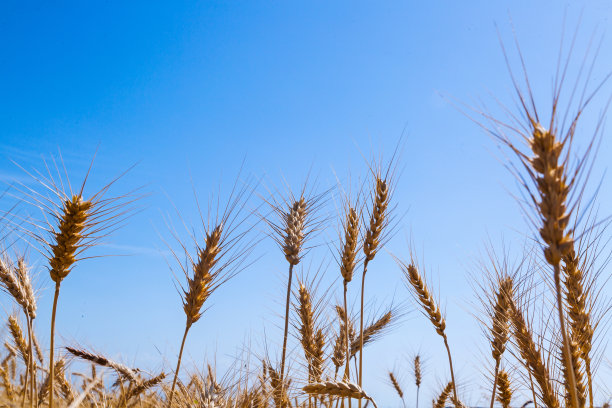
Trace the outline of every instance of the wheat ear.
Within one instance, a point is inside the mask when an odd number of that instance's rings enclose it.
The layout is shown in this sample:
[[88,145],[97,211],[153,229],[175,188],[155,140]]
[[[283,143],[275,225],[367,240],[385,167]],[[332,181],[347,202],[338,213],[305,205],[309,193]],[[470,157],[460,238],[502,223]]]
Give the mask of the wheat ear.
[[369,400],[376,408],[377,406],[374,401],[362,388],[355,384],[347,382],[337,382],[328,381],[324,382],[311,383],[305,386],[301,389],[306,393],[312,395],[323,395],[345,397],[345,398],[364,399]]
[[166,374],[162,372],[158,375],[147,380],[142,382],[134,387],[129,392],[126,397],[126,402],[130,399],[138,396],[147,390],[152,388],[156,386],[162,382],[166,378]]
[[[29,375],[32,375],[30,361],[31,354],[23,334],[23,332],[16,317],[11,314],[8,319],[8,327],[16,347],[20,354],[26,366],[26,371],[25,375],[22,405],[24,405],[25,401],[25,396],[28,389],[28,384]],[[31,399],[30,404],[31,406]]]
[[285,384],[282,383],[286,380],[282,379],[278,371],[272,368],[268,362],[267,366],[268,374],[272,391],[272,398],[275,404],[276,408],[286,408],[290,406],[288,397],[287,393],[287,389],[289,385],[290,380]]
[[139,380],[135,370],[124,365],[107,358],[100,354],[93,353],[82,349],[78,349],[71,347],[65,347],[66,350],[73,355],[80,358],[94,363],[100,366],[112,368],[115,371],[122,376],[135,383],[139,383]]
[[[345,218],[343,225],[344,235],[344,244],[342,248],[340,259],[341,259],[340,267],[343,280],[343,291],[344,311],[348,310],[347,297],[348,285],[352,280],[356,264],[357,249],[359,237],[359,216],[355,208],[347,203]],[[346,357],[346,363],[343,380],[348,381],[350,376],[349,369],[349,355],[350,351],[349,344],[349,326],[345,320],[343,337],[341,336],[344,341],[345,345],[344,353]]]
[[368,326],[363,330],[363,335],[358,339],[356,339],[352,342],[350,350],[350,358],[354,357],[359,350],[370,342],[386,328],[392,322],[394,315],[392,310],[390,310],[385,313],[377,320]]
[[[594,332],[589,311],[587,305],[587,298],[588,292],[584,288],[584,274],[579,264],[579,260],[573,248],[564,258],[564,265],[563,270],[565,278],[563,282],[565,287],[565,298],[567,303],[571,332],[571,337],[585,365],[585,371],[588,383],[590,407],[593,407],[593,392],[590,354],[592,347],[592,343]],[[575,368],[577,387],[582,383],[582,373],[580,369]]]
[[417,388],[416,399],[416,408],[418,408],[419,404],[419,395],[420,387],[422,380],[422,374],[421,357],[418,353],[414,358],[413,363],[413,368],[414,374],[415,384]]
[[402,403],[404,407],[405,408],[406,404],[405,405],[404,395],[403,391],[395,375],[392,371],[389,371],[388,376],[389,376],[389,380],[392,386],[395,390],[402,401]]
[[[54,296],[52,309],[50,343],[49,368],[49,387],[53,390],[54,374],[54,345],[55,323],[57,308],[57,304],[62,280],[70,273],[72,267],[76,260],[76,254],[79,249],[83,239],[83,232],[89,219],[92,206],[91,202],[83,199],[80,195],[73,195],[71,199],[64,200],[61,213],[58,218],[58,225],[57,229],[54,233],[54,242],[50,244],[51,256],[49,260],[50,270],[50,275],[55,284]],[[49,392],[49,408],[53,408],[53,402],[54,392]]]
[[[381,246],[381,241],[384,227],[388,224],[388,209],[390,198],[389,180],[377,174],[375,178],[375,186],[373,194],[373,200],[369,223],[364,239],[363,250],[365,257],[362,276],[361,287],[360,314],[360,337],[358,385],[362,387],[363,369],[364,314],[365,278],[369,262],[373,260],[377,252]],[[361,399],[358,404],[361,408]]]
[[512,397],[512,390],[510,380],[507,372],[501,369],[498,374],[498,382],[497,401],[501,403],[503,408],[510,408]]
[[450,395],[454,388],[454,384],[451,380],[444,388],[440,394],[437,399],[436,399],[432,402],[433,408],[444,408],[447,401]]
[[337,379],[337,375],[341,367],[343,367],[345,362],[346,354],[346,343],[345,339],[346,333],[343,323],[340,324],[339,332],[334,339],[334,344],[332,352],[331,360],[335,368],[335,372],[334,379]]
[[493,408],[494,403],[499,370],[502,354],[504,353],[509,336],[509,328],[510,320],[508,299],[512,298],[513,284],[512,279],[508,277],[499,281],[499,287],[496,294],[496,301],[493,310],[491,332],[491,345],[492,355],[495,361],[494,378],[490,407]]
[[402,266],[406,279],[412,289],[416,299],[423,309],[425,314],[433,325],[436,331],[442,338],[447,352],[452,380],[449,384],[452,384],[453,398],[458,401],[451,354],[445,330],[446,323],[444,318],[425,282],[418,270],[413,264],[407,265],[396,259],[398,263]]
[[214,228],[212,232],[206,235],[205,246],[198,251],[198,257],[197,261],[193,266],[193,278],[187,277],[188,283],[187,290],[184,290],[183,307],[186,317],[186,322],[184,334],[182,339],[175,372],[169,398],[169,407],[172,406],[173,397],[188,331],[194,323],[198,321],[201,316],[201,309],[205,302],[211,294],[213,290],[213,284],[217,274],[213,269],[217,262],[221,249],[221,235],[223,231],[223,225],[219,224]]
[[312,381],[314,374],[313,360],[316,352],[313,308],[310,293],[304,284],[299,282],[297,311],[300,319],[301,324],[299,330],[301,344],[303,348],[306,360],[308,365],[309,381]]
[[540,196],[537,206],[541,219],[540,235],[545,244],[544,255],[548,263],[553,267],[555,287],[557,300],[557,307],[564,350],[563,354],[564,373],[566,377],[573,407],[578,408],[578,402],[575,373],[571,358],[570,341],[567,334],[561,288],[560,265],[562,259],[571,252],[574,244],[571,231],[567,228],[570,216],[566,206],[567,198],[570,190],[564,165],[559,163],[559,159],[564,146],[564,142],[559,141],[553,132],[546,129],[538,123],[533,123],[532,136],[528,143],[534,155],[529,161],[533,170],[537,188]]
[[38,394],[34,392],[37,387],[36,382],[36,372],[33,348],[33,340],[34,336],[33,329],[33,321],[36,316],[36,310],[37,306],[32,281],[30,276],[29,269],[26,264],[24,257],[19,257],[17,264],[17,276],[26,298],[27,302],[27,311],[24,307],[24,313],[26,317],[28,336],[28,347],[30,351],[29,356],[29,369],[32,374],[30,377],[30,405],[32,404],[34,399]]
[[282,249],[289,264],[289,268],[286,300],[284,330],[280,373],[281,383],[281,387],[284,387],[284,380],[286,353],[288,335],[289,311],[292,277],[294,266],[300,262],[302,254],[302,249],[306,235],[305,227],[306,227],[308,211],[309,206],[305,198],[302,196],[292,204],[288,211],[282,213],[282,218],[284,222],[283,241]]
[[540,350],[535,343],[530,330],[521,311],[518,307],[514,299],[508,299],[511,313],[510,315],[514,330],[514,335],[519,352],[525,365],[530,375],[532,375],[539,387],[542,399],[545,405],[550,408],[559,408],[560,405],[555,394],[554,387]]

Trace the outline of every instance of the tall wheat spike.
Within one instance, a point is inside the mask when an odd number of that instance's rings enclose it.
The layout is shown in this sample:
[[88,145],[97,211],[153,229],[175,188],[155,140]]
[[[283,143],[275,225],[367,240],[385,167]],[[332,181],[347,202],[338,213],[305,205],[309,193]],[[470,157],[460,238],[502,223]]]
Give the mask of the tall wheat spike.
[[[360,317],[360,336],[358,384],[362,388],[363,370],[364,314],[365,278],[369,264],[381,248],[384,230],[389,224],[389,204],[391,197],[391,180],[389,174],[383,175],[379,171],[374,174],[374,188],[372,194],[372,207],[370,211],[370,217],[369,224],[366,230],[363,245],[364,258],[361,286]],[[362,403],[359,399],[359,405],[361,408]]]
[[[559,101],[568,70],[571,50],[563,67],[558,66],[553,86],[553,94],[549,121],[545,124],[541,119],[527,74],[523,57],[519,49],[519,53],[527,92],[523,91],[513,73],[505,49],[506,63],[519,101],[520,115],[511,115],[510,124],[487,117],[493,124],[488,131],[514,153],[523,169],[523,173],[514,165],[510,166],[525,191],[533,213],[528,215],[538,233],[546,262],[550,265],[553,275],[557,311],[563,351],[561,351],[564,379],[570,396],[571,406],[575,408],[579,407],[576,376],[579,371],[574,369],[571,357],[574,353],[567,329],[561,282],[561,262],[572,253],[574,246],[574,231],[569,227],[570,219],[579,216],[573,213],[579,204],[583,192],[586,179],[583,175],[594,146],[594,140],[588,143],[584,155],[574,162],[572,155],[573,142],[579,119],[582,115],[584,110],[610,76],[606,76],[594,89],[593,93],[587,93],[590,76],[585,79],[582,94],[578,95],[576,89],[581,81],[581,68],[574,87],[569,93],[568,108],[565,114],[559,114]],[[515,134],[525,143],[527,149],[520,147],[506,132]],[[600,128],[599,124],[596,131],[596,136]],[[570,113],[570,108],[576,111]]]
[[[252,243],[242,244],[244,238],[251,229],[238,230],[247,220],[248,215],[243,215],[242,211],[246,202],[252,193],[250,183],[246,182],[240,187],[238,177],[233,186],[224,208],[209,209],[209,215],[206,221],[196,196],[196,200],[204,232],[204,244],[199,243],[199,239],[192,235],[191,237],[196,248],[196,255],[192,256],[187,246],[174,234],[184,253],[180,255],[172,251],[174,257],[178,262],[187,282],[186,288],[180,282],[183,310],[186,317],[185,328],[182,338],[175,371],[168,399],[168,407],[172,406],[176,386],[187,336],[190,329],[202,316],[202,308],[211,295],[222,285],[235,276],[241,269],[246,259],[252,250]],[[185,266],[182,261],[183,256],[188,261]],[[214,217],[210,216],[210,211],[216,211]]]
[[[85,251],[93,246],[111,230],[116,230],[132,211],[130,204],[139,198],[130,195],[111,197],[106,196],[111,187],[123,174],[113,180],[88,198],[84,198],[84,190],[93,162],[93,160],[79,189],[74,192],[68,178],[64,179],[54,159],[56,175],[53,174],[45,161],[47,175],[37,171],[33,173],[23,170],[35,180],[42,191],[38,191],[29,185],[22,184],[16,189],[26,196],[23,201],[39,208],[43,214],[44,220],[38,224],[33,222],[34,232],[24,228],[24,232],[42,245],[41,252],[45,253],[48,263],[49,274],[55,285],[50,328],[49,375],[50,387],[53,387],[54,378],[55,326],[58,301],[61,283],[70,273]],[[49,393],[49,408],[53,408],[54,393]]]
[[[316,228],[316,223],[312,213],[318,207],[321,196],[307,197],[303,190],[299,197],[294,197],[292,193],[283,203],[270,203],[279,220],[275,223],[268,218],[264,218],[273,231],[273,236],[283,253],[289,265],[288,271],[283,338],[280,372],[280,378],[284,380],[289,322],[289,313],[291,301],[291,293],[294,267],[300,263],[304,253],[304,246],[306,241]],[[285,382],[280,380],[279,384],[284,388]]]

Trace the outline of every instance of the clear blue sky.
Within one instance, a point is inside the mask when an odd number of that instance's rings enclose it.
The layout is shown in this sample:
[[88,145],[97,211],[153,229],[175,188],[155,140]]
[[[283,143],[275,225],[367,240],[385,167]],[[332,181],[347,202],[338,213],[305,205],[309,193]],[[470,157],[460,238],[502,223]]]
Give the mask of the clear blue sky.
[[[16,179],[31,182],[10,160],[28,167],[41,167],[41,157],[61,152],[74,183],[78,183],[97,148],[98,154],[90,180],[92,190],[133,164],[137,164],[113,190],[119,194],[141,185],[150,195],[139,203],[141,208],[119,233],[113,234],[98,251],[125,255],[80,263],[62,285],[57,326],[60,344],[82,344],[140,367],[169,370],[174,363],[185,319],[174,284],[164,240],[171,238],[164,217],[178,223],[173,204],[191,226],[197,222],[192,189],[204,200],[220,185],[226,189],[245,159],[244,173],[262,178],[267,186],[281,186],[283,178],[297,189],[311,170],[322,188],[335,184],[335,173],[342,180],[367,174],[362,152],[389,155],[403,133],[402,173],[395,196],[402,219],[388,250],[407,258],[411,239],[447,312],[448,331],[462,394],[468,403],[482,402],[489,350],[473,316],[475,299],[468,277],[488,238],[497,244],[503,239],[515,247],[533,233],[512,196],[520,192],[493,140],[448,102],[494,105],[494,97],[513,107],[513,93],[496,32],[511,49],[514,24],[539,101],[548,107],[564,17],[568,34],[573,32],[582,13],[574,67],[580,60],[592,33],[604,38],[592,78],[599,80],[612,69],[612,44],[608,30],[612,9],[608,1],[570,2],[562,6],[557,1],[319,2],[29,2],[4,1],[0,6],[0,177],[7,183]],[[266,346],[278,351],[286,264],[271,239],[264,239],[257,247],[258,262],[211,296],[211,307],[191,331],[186,345],[186,371],[215,358],[222,372],[246,342],[260,353]],[[399,405],[386,382],[385,369],[397,367],[411,402],[414,392],[406,358],[419,349],[427,359],[421,402],[427,403],[448,376],[442,345],[425,319],[409,305],[407,317],[388,335],[367,349],[365,386],[384,407]],[[367,296],[381,305],[409,299],[399,270],[387,253],[380,253],[368,275]],[[41,306],[36,326],[46,345],[52,290],[46,267],[33,253]],[[591,181],[597,185],[612,157],[612,145],[605,129]],[[327,247],[311,252],[305,264],[331,263],[325,282],[332,282],[338,274]],[[608,86],[585,118],[587,132],[611,92]],[[600,201],[603,215],[611,209],[610,180],[603,179]],[[604,362],[600,367],[601,383],[612,383],[611,368]],[[331,229],[317,238],[319,243],[336,236]],[[511,51],[511,65],[518,69],[518,57]],[[12,305],[3,297],[3,309],[10,312]],[[606,332],[600,342],[611,340]]]

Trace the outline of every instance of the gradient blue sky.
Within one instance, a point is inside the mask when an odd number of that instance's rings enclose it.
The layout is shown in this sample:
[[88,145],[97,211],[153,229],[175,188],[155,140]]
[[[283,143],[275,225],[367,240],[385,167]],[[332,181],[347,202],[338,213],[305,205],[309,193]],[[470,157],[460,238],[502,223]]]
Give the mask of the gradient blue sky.
[[[61,153],[73,183],[79,183],[97,148],[98,153],[89,183],[91,192],[133,164],[137,165],[113,189],[118,195],[141,185],[148,194],[122,230],[108,238],[98,252],[127,255],[81,262],[62,285],[57,324],[59,344],[79,343],[140,367],[172,370],[184,325],[184,316],[168,263],[174,265],[163,241],[171,239],[165,219],[179,225],[174,205],[188,225],[197,225],[193,189],[204,203],[219,186],[226,191],[244,160],[243,174],[261,177],[263,185],[300,187],[310,172],[322,188],[367,175],[364,155],[390,155],[402,134],[404,145],[395,199],[402,217],[388,251],[406,258],[411,240],[446,310],[449,335],[462,395],[468,403],[484,402],[488,348],[475,320],[474,295],[468,278],[488,239],[518,248],[531,231],[512,195],[520,192],[493,140],[449,102],[495,105],[495,98],[513,108],[514,97],[496,32],[511,49],[513,24],[539,101],[548,107],[565,14],[567,32],[573,33],[582,14],[573,67],[580,63],[592,33],[603,40],[593,75],[594,83],[612,69],[612,49],[608,31],[612,10],[609,1],[559,2],[555,1],[319,2],[29,2],[3,1],[0,7],[0,174],[3,181],[32,182],[11,160],[29,168],[41,168],[42,158]],[[275,356],[279,347],[286,263],[271,239],[265,237],[256,247],[257,262],[211,296],[211,307],[191,331],[187,342],[185,370],[202,369],[205,360],[215,360],[222,372],[246,343],[259,353],[267,346]],[[427,360],[421,400],[428,402],[448,376],[442,345],[426,320],[408,304],[402,323],[366,351],[365,386],[383,406],[399,406],[386,381],[386,369],[397,367],[411,402],[414,394],[407,358],[419,350]],[[408,300],[400,271],[385,251],[374,262],[368,275],[367,296],[379,305]],[[41,296],[37,331],[46,345],[52,290],[45,264],[31,252]],[[329,249],[322,245],[304,260],[306,268],[330,264],[324,281],[331,284],[338,274]],[[605,129],[591,181],[597,185],[612,159],[612,145]],[[587,134],[611,92],[607,86],[585,117]],[[610,180],[603,179],[600,200],[603,215],[611,207]],[[612,383],[611,367],[605,362],[600,366],[601,383]],[[319,244],[336,237],[332,228],[315,238]],[[519,68],[518,56],[510,51],[511,66]],[[9,313],[13,305],[3,296],[2,307]],[[332,300],[341,295],[337,280]],[[336,211],[331,200],[326,211]],[[599,341],[611,340],[606,332]],[[255,228],[265,235],[265,225]]]

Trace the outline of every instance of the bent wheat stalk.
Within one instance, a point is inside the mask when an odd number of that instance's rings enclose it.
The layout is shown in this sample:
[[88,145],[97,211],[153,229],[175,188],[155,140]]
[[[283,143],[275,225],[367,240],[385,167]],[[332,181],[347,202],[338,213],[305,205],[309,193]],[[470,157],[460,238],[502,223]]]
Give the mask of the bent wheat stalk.
[[442,337],[447,353],[449,362],[451,377],[451,381],[448,385],[452,386],[453,396],[453,400],[458,401],[457,393],[455,383],[455,379],[451,354],[445,330],[446,326],[445,320],[433,297],[420,273],[413,264],[407,265],[396,258],[396,260],[402,269],[409,286],[412,290],[414,296],[423,309],[424,315],[429,318],[435,329],[437,334]]

